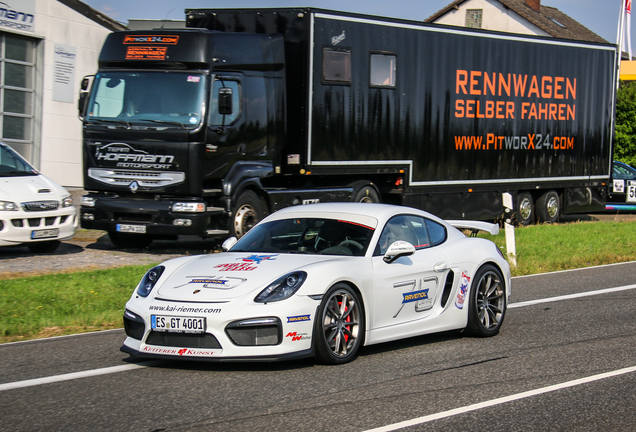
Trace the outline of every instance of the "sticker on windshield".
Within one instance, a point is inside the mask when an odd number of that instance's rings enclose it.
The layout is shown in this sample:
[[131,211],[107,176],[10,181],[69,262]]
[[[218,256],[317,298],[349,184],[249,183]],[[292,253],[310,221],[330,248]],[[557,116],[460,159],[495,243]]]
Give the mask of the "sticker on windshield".
[[198,83],[200,82],[200,76],[188,76],[187,78],[187,82],[191,82]]
[[192,124],[196,124],[198,121],[196,117],[190,117],[189,121],[191,125]]

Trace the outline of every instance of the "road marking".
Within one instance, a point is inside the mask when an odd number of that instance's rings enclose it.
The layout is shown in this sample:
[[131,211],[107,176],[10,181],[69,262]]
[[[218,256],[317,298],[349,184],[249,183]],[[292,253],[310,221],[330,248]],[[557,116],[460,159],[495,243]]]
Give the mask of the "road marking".
[[157,362],[141,362],[143,363],[129,364],[103,368],[65,374],[39,378],[20,381],[2,384],[0,384],[0,391],[10,390],[14,389],[40,385],[78,379],[88,377],[103,375],[127,371],[150,366]]
[[636,289],[636,284],[630,285],[599,290],[554,297],[540,299],[523,302],[513,303],[508,305],[508,309],[512,308],[516,308],[539,304],[572,299],[604,294],[632,289]]
[[574,380],[550,386],[516,394],[466,406],[421,417],[369,430],[365,432],[388,432],[397,430],[408,427],[419,425],[433,421],[450,417],[498,405],[568,388],[630,373],[636,372],[636,366],[626,368]]

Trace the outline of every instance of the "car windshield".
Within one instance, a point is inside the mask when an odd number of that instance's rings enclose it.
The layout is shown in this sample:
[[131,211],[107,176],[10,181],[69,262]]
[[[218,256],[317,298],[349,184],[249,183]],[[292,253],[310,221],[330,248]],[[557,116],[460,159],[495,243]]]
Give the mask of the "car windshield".
[[149,128],[168,127],[187,128],[191,129],[199,126],[204,111],[206,79],[205,74],[181,72],[165,72],[105,72],[97,74],[93,87],[93,93],[89,102],[86,119],[90,122],[98,123],[143,126]]
[[257,225],[245,235],[232,247],[230,251],[251,252],[288,253],[360,256],[364,256],[375,229],[357,223],[341,220],[322,218],[293,218],[273,221]]
[[636,177],[636,169],[633,168],[627,165],[623,165],[615,163],[613,165],[613,178],[620,179],[631,179]]
[[37,171],[30,166],[19,154],[9,147],[4,145],[0,145],[0,177],[35,176],[33,175],[38,175]]

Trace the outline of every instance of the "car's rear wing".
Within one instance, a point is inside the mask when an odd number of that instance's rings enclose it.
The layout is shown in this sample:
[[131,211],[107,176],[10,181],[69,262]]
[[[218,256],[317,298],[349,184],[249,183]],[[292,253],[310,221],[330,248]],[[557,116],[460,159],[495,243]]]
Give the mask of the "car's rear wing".
[[464,230],[472,230],[472,236],[476,235],[478,231],[483,231],[487,232],[492,235],[497,235],[499,232],[499,225],[481,221],[465,220],[447,220],[445,221],[457,229]]

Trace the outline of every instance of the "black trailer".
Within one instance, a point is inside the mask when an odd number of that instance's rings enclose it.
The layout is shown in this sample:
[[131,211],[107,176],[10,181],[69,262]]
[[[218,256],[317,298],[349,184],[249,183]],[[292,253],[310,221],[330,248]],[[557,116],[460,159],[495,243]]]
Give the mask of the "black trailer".
[[[519,222],[554,221],[562,214],[603,210],[610,173],[615,100],[616,46],[442,26],[310,8],[284,9],[186,10],[188,30],[161,30],[112,33],[100,54],[99,70],[83,113],[85,140],[85,188],[90,192],[82,209],[82,227],[108,230],[117,239],[139,239],[133,233],[145,233],[148,238],[177,234],[240,235],[266,213],[291,205],[323,201],[383,201],[425,209],[445,218],[498,219],[503,215],[502,192],[513,193]],[[155,117],[134,107],[146,96],[155,96]]]

